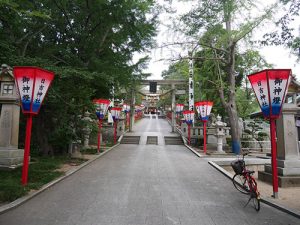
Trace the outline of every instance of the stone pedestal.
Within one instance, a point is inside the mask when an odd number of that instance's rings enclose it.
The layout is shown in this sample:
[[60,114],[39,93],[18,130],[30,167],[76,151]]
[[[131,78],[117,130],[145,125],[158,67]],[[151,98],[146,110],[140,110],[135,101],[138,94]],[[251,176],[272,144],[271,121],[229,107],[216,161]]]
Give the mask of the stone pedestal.
[[[295,116],[300,109],[294,104],[290,104],[284,103],[282,111],[282,116],[278,119],[276,123],[277,133],[277,161],[278,167],[277,169],[278,173],[279,185],[280,187],[295,186],[300,186],[300,163],[298,141],[298,136],[295,121]],[[272,170],[270,165],[265,165],[265,172],[259,172],[259,179],[272,182]]]
[[10,69],[7,65],[2,65],[0,73],[0,104],[2,105],[0,119],[0,169],[13,169],[17,167],[22,165],[23,160],[24,149],[18,149],[19,123],[20,112],[20,108],[18,104],[18,97],[14,81],[13,75]]
[[117,136],[119,137],[124,134],[125,130],[125,120],[124,119],[120,119],[118,122],[117,129]]
[[23,157],[24,151],[23,149],[18,149],[18,143],[19,125],[20,107],[16,105],[9,105],[3,104],[2,107],[0,119],[0,169],[13,169],[17,167],[22,165],[23,161]]
[[217,139],[217,152],[220,153],[225,153],[223,150],[223,136],[218,136]]

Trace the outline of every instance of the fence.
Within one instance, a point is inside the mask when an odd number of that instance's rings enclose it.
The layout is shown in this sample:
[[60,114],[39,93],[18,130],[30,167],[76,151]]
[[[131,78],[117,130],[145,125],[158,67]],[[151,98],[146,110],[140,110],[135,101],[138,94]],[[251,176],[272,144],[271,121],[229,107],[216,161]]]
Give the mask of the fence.
[[269,141],[241,141],[242,150],[248,150],[261,152],[265,152],[267,153],[271,152],[271,142]]

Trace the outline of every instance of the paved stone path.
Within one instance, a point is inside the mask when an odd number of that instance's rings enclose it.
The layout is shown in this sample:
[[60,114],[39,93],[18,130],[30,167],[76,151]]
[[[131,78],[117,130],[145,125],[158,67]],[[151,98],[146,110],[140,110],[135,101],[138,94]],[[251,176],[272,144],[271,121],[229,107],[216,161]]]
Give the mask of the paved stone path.
[[[121,145],[76,173],[17,208],[0,215],[0,225],[7,225],[150,225],[167,225],[171,224],[194,225],[288,225],[300,224],[300,220],[266,205],[262,204],[261,211],[257,213],[251,205],[243,207],[248,197],[238,193],[233,187],[231,182],[220,173],[209,165],[206,160],[200,159],[183,146],[164,146],[161,141],[158,145]],[[145,136],[149,134],[164,135],[170,135],[171,128],[164,119],[144,119],[136,124],[135,131]]]

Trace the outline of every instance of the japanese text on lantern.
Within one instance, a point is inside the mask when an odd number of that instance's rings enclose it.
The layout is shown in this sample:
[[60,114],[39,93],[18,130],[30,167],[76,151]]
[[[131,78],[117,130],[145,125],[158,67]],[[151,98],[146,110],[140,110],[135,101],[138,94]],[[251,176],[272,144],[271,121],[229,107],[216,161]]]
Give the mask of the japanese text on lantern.
[[261,103],[261,107],[267,107],[268,105],[267,101],[268,96],[266,96],[264,88],[262,85],[262,83],[260,79],[258,82],[257,80],[257,84],[259,93],[259,100]]
[[274,88],[273,92],[274,96],[272,100],[272,104],[281,104],[281,92],[284,90],[281,88],[282,80],[283,79],[277,78],[274,81]]
[[41,83],[39,84],[38,89],[35,100],[35,103],[41,103],[41,97],[43,96],[43,92],[45,85],[45,79],[41,79]]
[[202,106],[201,109],[202,109],[201,112],[201,116],[204,117],[205,117],[206,112],[205,107],[206,106]]
[[31,88],[29,84],[30,80],[30,78],[25,76],[23,76],[22,81],[22,94],[23,92],[22,101],[25,102],[30,102],[31,94],[30,90]]

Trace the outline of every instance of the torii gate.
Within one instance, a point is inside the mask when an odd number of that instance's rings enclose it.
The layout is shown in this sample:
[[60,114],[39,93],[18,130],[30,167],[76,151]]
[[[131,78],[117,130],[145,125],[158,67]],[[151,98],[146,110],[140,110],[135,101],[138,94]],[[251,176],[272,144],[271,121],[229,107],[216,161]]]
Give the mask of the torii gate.
[[[171,90],[165,93],[163,93],[164,95],[170,92],[171,92],[172,96],[172,132],[175,132],[175,122],[176,124],[175,117],[175,109],[176,111],[175,104],[176,86],[177,85],[186,85],[188,84],[186,80],[178,79],[176,80],[143,80],[139,81],[139,84],[142,85],[150,85],[151,82],[155,83],[158,85],[171,85]],[[132,131],[133,123],[134,112],[135,98],[135,91],[132,91],[131,106],[130,111],[131,109],[131,117],[129,129],[130,133]]]

